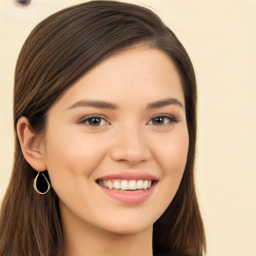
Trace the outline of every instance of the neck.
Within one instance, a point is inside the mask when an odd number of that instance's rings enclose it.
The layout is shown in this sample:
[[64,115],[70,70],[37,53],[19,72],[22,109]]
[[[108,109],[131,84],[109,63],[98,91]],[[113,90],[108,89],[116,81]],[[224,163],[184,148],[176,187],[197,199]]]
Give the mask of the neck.
[[65,256],[88,256],[92,255],[97,256],[128,256],[132,255],[149,256],[153,255],[152,247],[152,243],[153,225],[139,233],[133,234],[119,234],[107,231],[94,226],[91,224],[89,224],[82,220],[77,218],[66,218],[65,213],[62,216],[62,223],[64,236],[65,252]]

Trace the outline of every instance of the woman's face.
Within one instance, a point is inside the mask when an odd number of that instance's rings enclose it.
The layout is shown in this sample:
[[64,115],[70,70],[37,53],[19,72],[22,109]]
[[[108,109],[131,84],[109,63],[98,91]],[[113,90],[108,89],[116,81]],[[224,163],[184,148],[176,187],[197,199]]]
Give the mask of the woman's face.
[[59,98],[48,112],[46,132],[41,148],[42,155],[48,171],[52,185],[60,200],[60,207],[63,223],[76,222],[89,227],[121,234],[135,234],[152,227],[153,223],[162,215],[172,200],[179,186],[186,164],[189,140],[185,114],[185,106],[181,83],[177,70],[168,56],[160,50],[143,47],[134,47],[117,54],[108,58],[95,67],[81,78]]

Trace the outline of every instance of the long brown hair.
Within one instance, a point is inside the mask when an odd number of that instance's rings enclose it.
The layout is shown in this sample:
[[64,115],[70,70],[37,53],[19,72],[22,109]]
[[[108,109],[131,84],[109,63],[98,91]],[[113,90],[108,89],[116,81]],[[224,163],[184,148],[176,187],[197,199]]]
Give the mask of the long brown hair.
[[[58,97],[83,75],[107,57],[130,46],[140,43],[146,46],[160,49],[167,53],[175,64],[182,80],[182,85],[185,99],[186,115],[189,134],[189,148],[187,162],[183,177],[179,188],[173,200],[161,217],[154,223],[153,234],[153,252],[173,255],[202,256],[205,250],[205,234],[195,192],[194,181],[194,164],[196,140],[196,81],[192,64],[186,51],[173,32],[163,24],[159,17],[146,8],[135,5],[113,1],[90,1],[62,10],[50,16],[35,27],[25,42],[18,59],[15,72],[14,103],[14,128],[21,116],[27,117],[33,130],[38,133],[42,133],[45,127],[47,112]],[[36,173],[23,157],[15,128],[16,137],[14,166],[10,182],[3,201],[0,218],[0,256],[29,256],[41,255],[48,256],[64,256],[63,236],[57,195],[52,188],[46,195],[40,195],[35,192],[32,186]]]

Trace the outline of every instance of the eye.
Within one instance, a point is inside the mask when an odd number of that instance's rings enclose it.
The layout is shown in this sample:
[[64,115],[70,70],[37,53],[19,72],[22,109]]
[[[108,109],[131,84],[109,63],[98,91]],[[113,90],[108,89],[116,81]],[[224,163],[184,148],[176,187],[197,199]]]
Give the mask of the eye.
[[97,127],[107,125],[108,123],[104,118],[97,116],[89,116],[91,117],[87,117],[79,121],[80,124],[82,124],[93,127]]
[[158,116],[157,116],[150,120],[148,124],[151,125],[152,125],[162,126],[167,125],[178,121],[177,120],[173,115],[160,115]]

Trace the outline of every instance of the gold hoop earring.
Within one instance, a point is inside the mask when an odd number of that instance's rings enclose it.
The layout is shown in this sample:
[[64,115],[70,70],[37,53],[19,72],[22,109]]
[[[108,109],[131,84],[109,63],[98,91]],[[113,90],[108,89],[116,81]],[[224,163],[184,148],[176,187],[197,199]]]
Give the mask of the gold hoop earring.
[[43,176],[46,181],[48,186],[46,191],[44,192],[39,191],[37,187],[37,180],[41,172],[38,172],[38,173],[34,180],[33,187],[34,185],[34,190],[39,194],[43,195],[47,193],[48,193],[48,190],[49,192],[51,186],[48,180],[44,174],[43,172],[42,174]]

